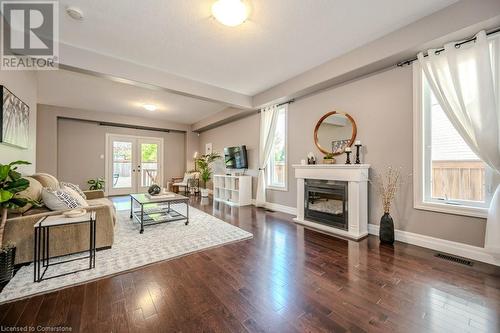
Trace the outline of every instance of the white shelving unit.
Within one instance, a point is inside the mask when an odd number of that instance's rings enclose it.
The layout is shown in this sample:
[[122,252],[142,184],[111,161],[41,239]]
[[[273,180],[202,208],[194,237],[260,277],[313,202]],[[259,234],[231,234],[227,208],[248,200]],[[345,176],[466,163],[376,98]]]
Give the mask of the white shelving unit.
[[236,206],[245,206],[251,204],[252,194],[252,177],[247,175],[243,176],[225,175],[213,175],[213,197],[215,201],[223,202],[229,205]]

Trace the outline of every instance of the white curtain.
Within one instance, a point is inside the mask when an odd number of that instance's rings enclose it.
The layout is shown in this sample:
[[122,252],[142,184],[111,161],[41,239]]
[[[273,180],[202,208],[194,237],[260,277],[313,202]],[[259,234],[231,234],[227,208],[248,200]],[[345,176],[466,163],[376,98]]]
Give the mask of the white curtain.
[[[468,43],[456,48],[455,43],[446,44],[444,50],[437,55],[434,49],[428,50],[427,58],[420,52],[418,58],[430,86],[445,113],[455,128],[476,155],[484,161],[487,165],[500,174],[500,96],[499,92],[500,68],[500,42],[498,37],[488,41],[485,31],[477,34],[475,43]],[[485,247],[491,254],[500,255],[500,185],[496,190],[491,203],[488,215],[485,240]]]
[[266,200],[266,178],[265,169],[268,162],[274,141],[278,114],[278,107],[274,105],[261,110],[260,117],[260,132],[259,155],[259,166],[257,187],[256,200],[255,205],[258,207],[264,207]]

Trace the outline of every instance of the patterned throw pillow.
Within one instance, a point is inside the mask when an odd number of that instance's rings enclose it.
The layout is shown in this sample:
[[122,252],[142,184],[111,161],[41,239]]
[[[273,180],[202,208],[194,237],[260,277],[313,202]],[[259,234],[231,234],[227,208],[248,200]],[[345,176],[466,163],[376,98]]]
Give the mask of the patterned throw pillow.
[[75,191],[71,190],[60,189],[42,188],[42,199],[46,207],[52,210],[63,210],[72,209],[84,206],[89,206],[86,202],[75,196],[79,196]]
[[87,199],[86,195],[84,193],[80,188],[79,185],[74,184],[65,182],[60,182],[60,185],[62,188],[67,187],[72,189],[78,193],[83,199]]

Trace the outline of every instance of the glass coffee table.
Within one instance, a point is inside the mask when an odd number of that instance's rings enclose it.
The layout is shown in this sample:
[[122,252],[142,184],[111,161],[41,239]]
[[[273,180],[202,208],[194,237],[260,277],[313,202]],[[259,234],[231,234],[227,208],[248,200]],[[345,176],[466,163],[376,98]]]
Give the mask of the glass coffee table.
[[[189,198],[178,194],[173,193],[155,196],[151,196],[147,194],[142,193],[140,194],[130,194],[131,206],[130,217],[133,221],[141,225],[140,231],[141,235],[144,231],[144,226],[181,220],[185,220],[185,225],[189,225]],[[173,207],[171,207],[176,204],[186,204],[186,215],[184,215]]]

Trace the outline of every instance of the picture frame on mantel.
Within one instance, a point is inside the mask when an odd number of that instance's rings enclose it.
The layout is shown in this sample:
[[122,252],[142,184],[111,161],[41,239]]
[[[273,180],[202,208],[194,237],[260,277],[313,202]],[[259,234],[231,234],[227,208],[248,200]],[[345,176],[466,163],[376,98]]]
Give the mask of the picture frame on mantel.
[[20,99],[8,89],[4,86],[0,84],[0,95],[2,103],[2,109],[0,113],[0,143],[23,149],[27,149],[29,144],[29,128],[30,110],[29,106]]

